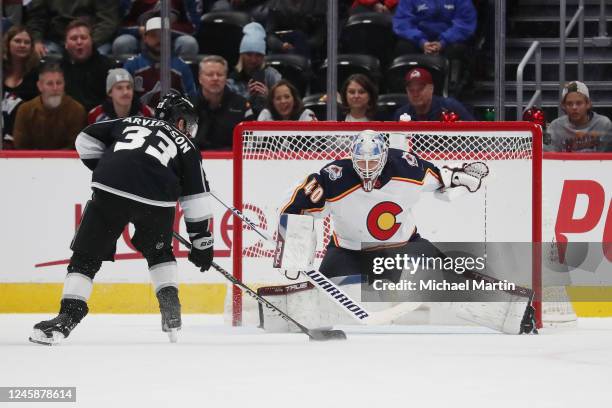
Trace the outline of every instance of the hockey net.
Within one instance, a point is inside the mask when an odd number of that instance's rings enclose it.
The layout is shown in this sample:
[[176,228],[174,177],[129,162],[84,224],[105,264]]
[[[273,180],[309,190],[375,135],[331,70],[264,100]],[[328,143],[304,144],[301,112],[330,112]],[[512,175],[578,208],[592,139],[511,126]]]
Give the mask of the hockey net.
[[[390,146],[412,151],[439,166],[470,161],[485,161],[490,168],[492,181],[480,191],[449,205],[438,200],[423,198],[413,210],[418,218],[419,233],[433,242],[541,242],[541,129],[531,124],[518,122],[446,123],[424,122],[355,123],[337,122],[265,122],[241,124],[234,131],[234,205],[261,229],[271,235],[275,234],[279,206],[286,195],[310,173],[317,172],[329,161],[347,157],[352,138],[361,130],[372,129],[385,134]],[[274,248],[244,224],[242,228],[233,228],[233,274],[253,287],[290,283],[272,265]],[[255,303],[234,287],[231,296],[226,302],[226,318],[236,325],[254,322]],[[540,247],[536,244],[531,265],[530,282],[522,282],[536,291],[536,305],[539,314],[542,285],[539,265]],[[317,265],[322,259],[332,231],[331,219],[327,218],[317,224]],[[560,302],[552,314],[564,314],[568,305]]]

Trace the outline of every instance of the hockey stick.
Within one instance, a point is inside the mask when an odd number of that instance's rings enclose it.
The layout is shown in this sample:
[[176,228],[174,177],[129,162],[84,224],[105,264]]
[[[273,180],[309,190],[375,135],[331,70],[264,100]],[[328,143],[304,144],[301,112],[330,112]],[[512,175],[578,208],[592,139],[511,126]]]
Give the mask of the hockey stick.
[[[325,276],[316,270],[300,272],[316,287],[327,295],[330,300],[339,306],[343,310],[360,323],[368,325],[387,324],[408,312],[415,310],[419,304],[414,302],[404,302],[385,310],[377,312],[369,312],[359,303],[355,301],[341,289]],[[245,223],[260,236],[269,243],[274,244],[274,239],[266,233],[262,231],[239,210],[234,207],[229,206],[211,192],[211,194],[217,201],[234,214],[238,218]]]
[[[338,340],[342,340],[346,339],[346,334],[341,330],[309,329],[295,320],[290,316],[259,295],[254,291],[223,268],[214,262],[212,262],[212,267],[220,273],[227,279],[235,285],[239,287],[263,306],[273,310],[282,318],[286,321],[294,324],[305,334],[312,340],[317,341]],[[184,245],[191,250],[191,243],[177,233],[173,232],[174,237],[180,241]]]

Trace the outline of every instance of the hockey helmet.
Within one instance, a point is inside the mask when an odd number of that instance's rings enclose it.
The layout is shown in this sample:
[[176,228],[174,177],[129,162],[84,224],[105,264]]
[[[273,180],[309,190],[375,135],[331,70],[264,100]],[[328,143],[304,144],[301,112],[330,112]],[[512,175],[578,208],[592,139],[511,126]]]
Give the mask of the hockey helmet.
[[387,159],[388,147],[382,134],[372,130],[364,130],[356,136],[351,145],[351,156],[353,167],[362,180],[362,186],[365,191],[371,191],[377,179],[380,175],[386,163]]
[[194,106],[189,100],[176,91],[170,91],[160,99],[160,100],[155,111],[155,117],[170,123],[178,127],[182,120],[184,128],[183,132],[192,138],[196,136],[198,124],[198,116]]

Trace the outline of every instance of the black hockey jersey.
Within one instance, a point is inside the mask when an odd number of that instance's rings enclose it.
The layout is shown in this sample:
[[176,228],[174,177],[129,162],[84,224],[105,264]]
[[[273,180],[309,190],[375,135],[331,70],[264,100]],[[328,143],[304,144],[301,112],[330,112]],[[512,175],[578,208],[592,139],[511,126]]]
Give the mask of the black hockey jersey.
[[351,159],[336,160],[324,166],[319,173],[310,174],[304,181],[293,190],[281,208],[281,213],[310,214],[319,218],[330,214],[333,226],[332,243],[339,247],[354,250],[362,250],[364,245],[375,247],[381,244],[402,243],[407,242],[416,231],[416,223],[411,209],[418,201],[421,193],[432,192],[442,187],[440,171],[435,165],[409,152],[390,148],[388,154],[387,162],[372,191],[366,192],[361,186],[361,180],[354,168]]
[[138,117],[130,117],[95,123],[85,128],[77,137],[75,144],[78,154],[88,168],[93,170],[92,187],[150,205],[166,207],[174,207],[178,199],[185,213],[186,221],[198,222],[212,217],[208,198],[209,186],[203,171],[200,152],[186,136],[173,126],[164,121],[152,118]]

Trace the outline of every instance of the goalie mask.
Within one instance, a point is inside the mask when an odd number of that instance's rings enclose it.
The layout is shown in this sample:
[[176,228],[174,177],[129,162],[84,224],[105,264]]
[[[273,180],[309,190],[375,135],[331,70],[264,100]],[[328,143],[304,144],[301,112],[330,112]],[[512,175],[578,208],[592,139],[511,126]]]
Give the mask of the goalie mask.
[[172,124],[177,127],[183,126],[182,132],[192,138],[196,137],[198,126],[198,116],[193,104],[179,93],[175,91],[171,91],[162,97],[155,111],[155,117]]
[[386,163],[388,150],[387,144],[381,134],[372,130],[364,130],[358,134],[351,144],[351,157],[354,169],[362,180],[363,189],[368,192],[372,190],[377,179],[380,175]]

